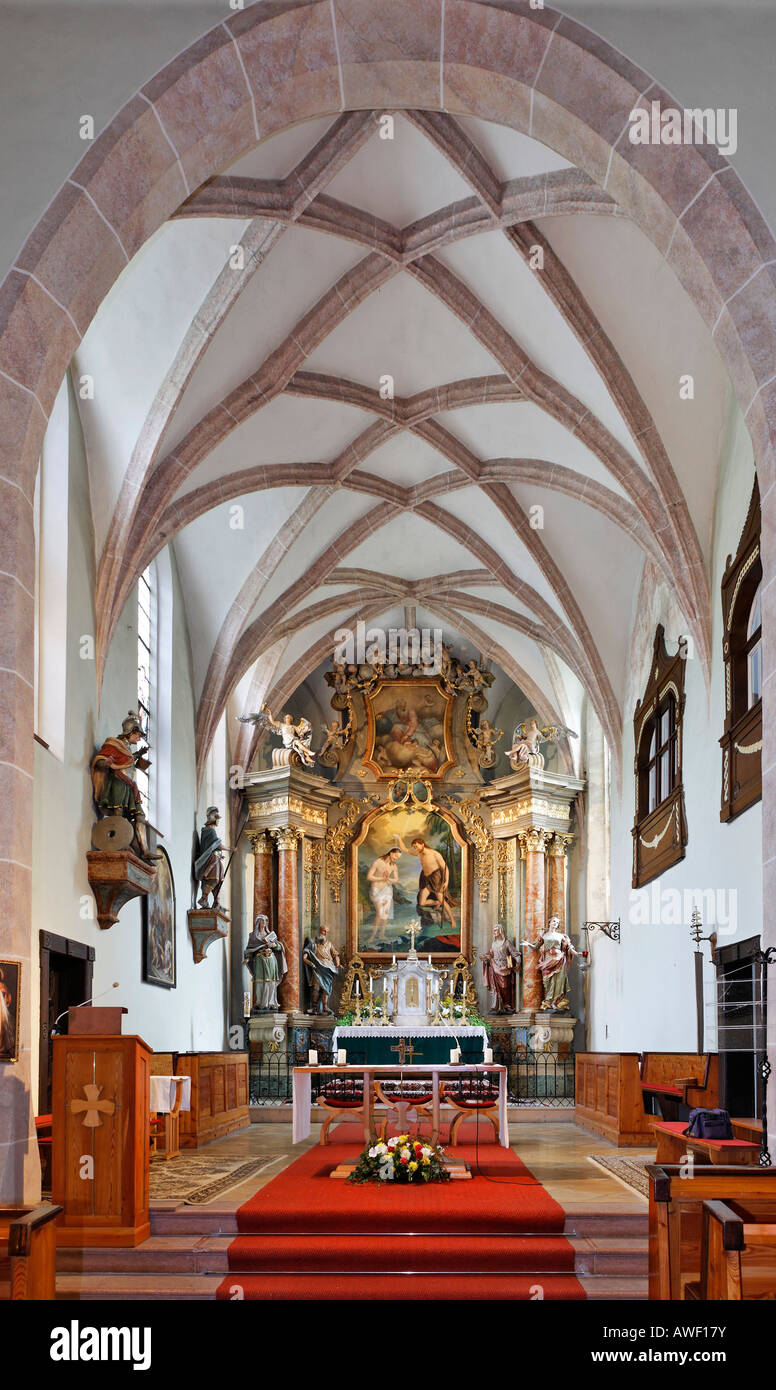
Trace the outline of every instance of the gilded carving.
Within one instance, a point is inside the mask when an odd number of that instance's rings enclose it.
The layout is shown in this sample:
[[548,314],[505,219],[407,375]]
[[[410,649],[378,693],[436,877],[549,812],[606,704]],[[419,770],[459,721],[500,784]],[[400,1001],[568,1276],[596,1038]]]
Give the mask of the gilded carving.
[[277,796],[262,802],[254,802],[250,804],[249,815],[249,820],[253,820],[270,817],[279,813],[286,814],[291,813],[299,815],[312,824],[326,826],[327,816],[325,809],[320,808],[293,796]]
[[490,886],[494,871],[494,840],[491,830],[486,826],[480,811],[479,796],[469,796],[457,801],[450,797],[440,798],[454,808],[464,825],[467,835],[475,850],[474,857],[473,876],[479,882],[480,900],[484,904],[489,901]]
[[353,837],[356,823],[361,813],[359,802],[351,797],[342,797],[338,804],[344,813],[335,825],[328,827],[325,838],[325,875],[330,886],[333,903],[340,903],[342,883],[346,874],[345,850]]

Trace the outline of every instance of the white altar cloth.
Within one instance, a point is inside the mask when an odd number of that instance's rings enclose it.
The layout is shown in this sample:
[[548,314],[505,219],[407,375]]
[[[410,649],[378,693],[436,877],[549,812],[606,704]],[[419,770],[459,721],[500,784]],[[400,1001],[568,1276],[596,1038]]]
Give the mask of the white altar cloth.
[[335,1055],[338,1047],[346,1045],[348,1039],[362,1037],[449,1037],[452,1047],[459,1039],[476,1038],[482,1041],[483,1052],[489,1045],[487,1030],[483,1025],[417,1025],[413,1023],[404,1028],[394,1024],[384,1025],[364,1023],[358,1025],[347,1025],[335,1028],[332,1037],[332,1049]]
[[[311,1074],[363,1078],[364,1094],[371,1098],[371,1088],[375,1077],[416,1079],[423,1076],[432,1078],[432,1104],[434,1133],[438,1135],[442,1100],[440,1094],[440,1077],[444,1078],[475,1073],[497,1073],[499,1084],[499,1144],[509,1148],[507,1109],[507,1069],[504,1065],[484,1063],[466,1064],[429,1064],[383,1065],[336,1065],[293,1068],[293,1122],[292,1141],[295,1145],[310,1136],[311,1128]],[[365,1142],[369,1142],[370,1135],[366,1131],[370,1126],[365,1126]],[[371,1115],[371,1099],[367,1109]]]
[[175,1102],[177,1090],[176,1082],[182,1082],[182,1097],[180,1107],[180,1111],[189,1111],[191,1098],[191,1076],[176,1077],[169,1075],[151,1075],[150,1080],[150,1109],[152,1113],[165,1114],[172,1111]]

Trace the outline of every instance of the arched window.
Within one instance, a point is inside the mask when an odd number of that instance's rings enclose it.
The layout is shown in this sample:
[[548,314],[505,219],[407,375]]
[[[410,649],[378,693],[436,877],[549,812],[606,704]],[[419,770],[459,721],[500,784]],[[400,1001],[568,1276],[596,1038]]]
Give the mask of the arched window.
[[729,558],[721,586],[723,621],[723,652],[725,675],[725,723],[720,745],[722,749],[722,787],[720,819],[729,821],[760,799],[762,792],[761,761],[762,729],[762,607],[761,603],[762,567],[760,552],[760,506],[758,485],[755,481],[749,510],[735,558]]
[[[155,680],[155,599],[153,566],[149,566],[138,579],[137,592],[137,692],[138,714],[148,742],[153,742],[153,692]],[[150,798],[151,794],[150,770],[144,771],[138,768],[136,772],[136,783],[142,795],[146,814],[151,814]]]
[[682,780],[682,727],[684,710],[685,646],[680,640],[676,654],[670,657],[666,649],[663,628],[660,624],[656,630],[650,674],[643,697],[637,705],[634,718],[636,805],[634,829],[633,887],[640,887],[684,857],[687,837]]

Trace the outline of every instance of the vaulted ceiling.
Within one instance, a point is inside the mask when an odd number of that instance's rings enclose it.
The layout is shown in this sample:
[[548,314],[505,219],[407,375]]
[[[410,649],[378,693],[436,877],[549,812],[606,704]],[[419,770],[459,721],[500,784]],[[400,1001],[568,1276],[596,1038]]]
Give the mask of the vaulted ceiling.
[[[272,138],[198,190],[127,265],[80,344],[73,370],[95,378],[94,399],[79,402],[89,466],[97,557],[98,644],[101,671],[117,621],[138,574],[165,544],[172,543],[184,592],[193,654],[200,766],[230,696],[250,707],[284,702],[331,652],[333,631],[360,618],[384,625],[444,626],[446,637],[489,656],[543,712],[572,724],[587,694],[618,761],[630,630],[645,555],[675,592],[705,671],[709,661],[708,558],[728,383],[711,337],[661,257],[605,191],[536,140],[478,120],[409,110],[386,121],[385,113],[359,112],[304,123]],[[679,377],[694,377],[695,399],[680,398]]]

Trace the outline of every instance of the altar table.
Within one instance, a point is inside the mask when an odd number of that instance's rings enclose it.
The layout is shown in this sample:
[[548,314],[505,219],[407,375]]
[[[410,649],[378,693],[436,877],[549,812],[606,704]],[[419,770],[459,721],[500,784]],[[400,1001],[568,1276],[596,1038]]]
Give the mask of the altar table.
[[311,1131],[312,1075],[343,1076],[350,1079],[363,1078],[364,1096],[364,1140],[366,1144],[374,1139],[373,1110],[374,1106],[373,1083],[376,1078],[413,1080],[422,1077],[432,1077],[432,1107],[434,1135],[438,1137],[441,1111],[440,1081],[451,1077],[494,1073],[498,1075],[499,1087],[499,1144],[509,1148],[507,1113],[507,1067],[496,1064],[432,1064],[404,1065],[332,1065],[295,1067],[293,1073],[293,1127],[292,1142],[296,1144],[309,1137]]
[[336,1027],[332,1037],[332,1047],[335,1057],[338,1049],[343,1048],[360,1056],[356,1065],[370,1064],[395,1064],[398,1059],[394,1048],[401,1037],[414,1048],[414,1058],[428,1065],[449,1061],[451,1049],[461,1045],[461,1062],[476,1063],[484,1061],[484,1050],[489,1044],[487,1032],[483,1025],[461,1025],[442,1028],[435,1026],[411,1026],[402,1028],[394,1024],[384,1025],[372,1025],[363,1023]]

